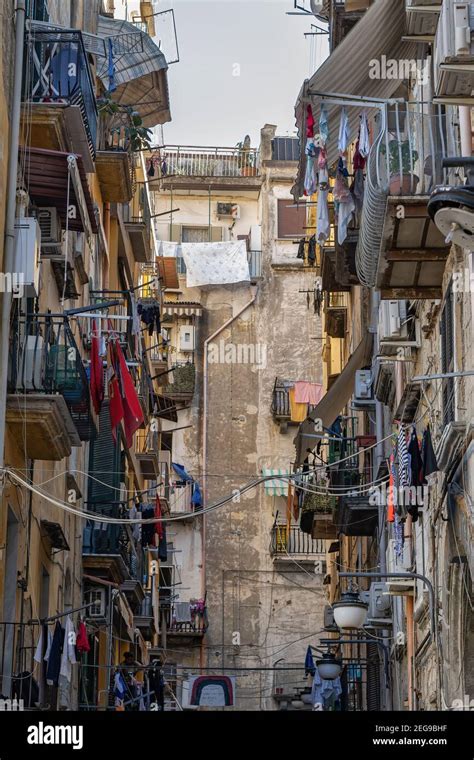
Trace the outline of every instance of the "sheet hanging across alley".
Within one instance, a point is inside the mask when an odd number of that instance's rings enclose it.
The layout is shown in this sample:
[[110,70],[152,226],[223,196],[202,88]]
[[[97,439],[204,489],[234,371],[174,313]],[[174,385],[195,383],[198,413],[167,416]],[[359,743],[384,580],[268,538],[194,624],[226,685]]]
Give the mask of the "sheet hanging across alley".
[[246,244],[245,241],[230,241],[232,242],[182,243],[180,247],[186,268],[187,278],[187,287],[197,287],[211,285],[222,285],[250,281],[250,276]]

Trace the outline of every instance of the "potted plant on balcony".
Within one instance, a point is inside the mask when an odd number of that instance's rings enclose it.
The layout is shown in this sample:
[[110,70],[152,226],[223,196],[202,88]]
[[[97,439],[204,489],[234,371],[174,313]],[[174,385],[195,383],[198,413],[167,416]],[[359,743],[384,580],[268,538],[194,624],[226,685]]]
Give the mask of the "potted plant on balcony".
[[242,176],[256,176],[257,172],[257,168],[255,164],[255,154],[251,151],[250,142],[250,138],[247,134],[243,141],[237,143],[240,172]]
[[[389,163],[389,191],[391,195],[414,195],[420,178],[412,172],[412,168],[418,159],[418,153],[410,144],[408,140],[400,141],[394,138],[388,143]],[[382,155],[386,156],[386,146],[382,143],[381,150]]]

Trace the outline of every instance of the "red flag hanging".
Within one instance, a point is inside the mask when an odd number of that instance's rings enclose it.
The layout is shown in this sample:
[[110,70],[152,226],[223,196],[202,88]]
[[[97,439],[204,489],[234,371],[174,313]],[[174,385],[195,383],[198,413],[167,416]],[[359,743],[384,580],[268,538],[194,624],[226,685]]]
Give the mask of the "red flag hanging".
[[93,406],[96,414],[100,413],[101,406],[104,399],[104,390],[103,367],[99,352],[99,337],[97,333],[96,321],[93,318],[92,323],[91,348],[90,381],[90,389]]

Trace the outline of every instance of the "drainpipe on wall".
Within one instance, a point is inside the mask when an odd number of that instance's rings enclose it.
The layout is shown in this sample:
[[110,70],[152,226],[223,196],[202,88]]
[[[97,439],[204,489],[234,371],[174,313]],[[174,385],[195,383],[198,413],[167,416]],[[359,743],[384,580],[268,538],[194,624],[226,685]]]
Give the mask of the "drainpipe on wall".
[[[254,290],[254,296],[241,308],[204,341],[203,376],[203,435],[202,450],[203,476],[202,480],[203,486],[203,508],[206,509],[208,497],[207,490],[207,424],[208,402],[208,348],[210,343],[245,312],[247,308],[251,307],[255,302],[258,292],[258,285]],[[205,583],[206,565],[205,545],[206,531],[206,516],[204,512],[202,519],[202,579],[201,594],[204,599],[206,582]]]
[[[13,268],[17,185],[18,158],[20,127],[21,103],[24,49],[25,19],[26,12],[25,0],[17,0],[14,18],[15,28],[15,46],[13,88],[11,108],[10,137],[7,182],[6,188],[7,192],[3,268],[5,274],[13,272]],[[6,419],[7,383],[9,351],[10,316],[12,301],[12,292],[3,292],[0,331],[1,352],[0,357],[0,471],[4,466]]]
[[464,157],[468,157],[472,155],[472,138],[471,115],[471,107],[463,105],[465,106],[459,106],[460,131],[461,145],[461,155]]

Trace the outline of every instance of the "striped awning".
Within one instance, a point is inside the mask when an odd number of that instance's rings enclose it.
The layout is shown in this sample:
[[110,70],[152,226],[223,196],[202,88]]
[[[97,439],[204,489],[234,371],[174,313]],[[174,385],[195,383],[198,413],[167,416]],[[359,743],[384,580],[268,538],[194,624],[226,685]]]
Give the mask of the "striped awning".
[[[168,65],[165,56],[149,35],[141,31],[133,23],[123,20],[99,16],[98,35],[105,38],[106,44],[111,38],[113,55],[113,77],[116,87],[113,93],[113,101],[123,105],[133,105],[134,109],[139,112],[145,126],[149,127],[171,121],[167,77]],[[97,73],[105,87],[109,89],[109,59],[97,58]],[[124,53],[124,38],[128,43]]]
[[182,302],[179,301],[175,302],[165,302],[163,305],[163,315],[180,316],[193,316],[200,317],[202,314],[202,308],[201,304],[194,302]]
[[263,476],[274,476],[273,479],[265,481],[265,494],[271,496],[287,496],[288,490],[288,478],[282,478],[278,476],[288,476],[290,471],[283,469],[271,469],[263,468],[262,471]]

